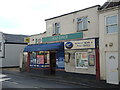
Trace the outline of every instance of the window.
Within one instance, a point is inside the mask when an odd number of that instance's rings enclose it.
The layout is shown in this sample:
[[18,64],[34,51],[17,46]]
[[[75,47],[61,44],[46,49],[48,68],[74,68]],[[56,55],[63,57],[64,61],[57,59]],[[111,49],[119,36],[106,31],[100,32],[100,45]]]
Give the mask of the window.
[[0,53],[2,49],[2,43],[0,41]]
[[53,34],[57,35],[60,34],[60,23],[57,23],[53,24]]
[[87,17],[82,17],[84,18],[78,18],[77,21],[77,29],[78,31],[87,30]]
[[106,31],[107,33],[111,33],[118,32],[118,19],[117,15],[112,15],[114,16],[107,16],[106,19]]
[[76,68],[88,68],[88,53],[86,52],[76,52],[75,55],[76,64]]
[[31,52],[30,55],[30,67],[37,68],[49,68],[49,53],[46,51],[42,52],[44,51],[41,51],[37,52]]

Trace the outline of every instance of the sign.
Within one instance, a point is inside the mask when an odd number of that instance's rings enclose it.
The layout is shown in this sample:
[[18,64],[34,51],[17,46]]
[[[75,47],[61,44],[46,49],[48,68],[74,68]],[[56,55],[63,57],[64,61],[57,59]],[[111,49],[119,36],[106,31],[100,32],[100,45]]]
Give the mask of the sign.
[[71,42],[67,42],[65,45],[66,48],[71,49],[73,47],[73,43]]
[[65,43],[64,47],[65,45],[65,49],[82,49],[95,48],[95,39],[89,39],[87,40],[83,40],[75,41],[71,41],[72,45],[73,44],[72,48],[69,48],[70,44],[71,43],[65,42]]
[[37,64],[44,64],[44,55],[37,55]]
[[65,41],[66,40],[79,39],[83,38],[83,32],[78,32],[80,33],[75,33],[71,34],[61,35],[49,37],[42,38],[42,42],[47,42],[60,41],[64,40]]
[[30,38],[29,37],[25,37],[27,38],[24,38],[24,42],[29,43],[30,42]]
[[88,59],[89,66],[94,66],[95,64],[95,55],[89,55],[88,57],[89,61]]

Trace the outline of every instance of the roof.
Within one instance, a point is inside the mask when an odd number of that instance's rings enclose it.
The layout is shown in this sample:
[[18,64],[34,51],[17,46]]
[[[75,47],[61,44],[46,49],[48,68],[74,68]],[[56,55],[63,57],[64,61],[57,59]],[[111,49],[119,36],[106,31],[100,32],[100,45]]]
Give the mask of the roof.
[[29,37],[26,35],[21,35],[9,34],[3,33],[5,41],[5,43],[25,43],[24,40],[25,37]]
[[100,5],[96,5],[91,7],[90,7],[80,10],[72,12],[58,16],[52,18],[46,19],[45,20],[45,21],[57,18],[71,14],[75,13],[86,10],[92,8],[96,7],[100,7]]
[[109,8],[113,7],[118,6],[120,5],[120,0],[106,0],[108,1],[104,3],[99,9],[100,10]]

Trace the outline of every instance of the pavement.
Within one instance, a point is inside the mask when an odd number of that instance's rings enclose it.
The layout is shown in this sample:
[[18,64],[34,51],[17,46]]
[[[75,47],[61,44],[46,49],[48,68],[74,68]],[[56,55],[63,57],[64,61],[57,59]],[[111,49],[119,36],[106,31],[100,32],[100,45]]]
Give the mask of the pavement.
[[120,87],[120,85],[107,84],[106,81],[92,79],[90,78],[85,77],[87,78],[79,77],[80,78],[76,77],[64,77],[52,75],[43,75],[32,73],[25,72],[21,72],[20,73],[19,68],[3,68],[2,71],[6,73],[17,75],[23,76],[26,75],[33,77],[40,78],[44,78],[49,80],[53,80],[59,82],[69,83],[73,84],[77,84],[92,88],[105,88],[110,89],[108,88],[113,89],[111,88],[115,89],[119,89]]

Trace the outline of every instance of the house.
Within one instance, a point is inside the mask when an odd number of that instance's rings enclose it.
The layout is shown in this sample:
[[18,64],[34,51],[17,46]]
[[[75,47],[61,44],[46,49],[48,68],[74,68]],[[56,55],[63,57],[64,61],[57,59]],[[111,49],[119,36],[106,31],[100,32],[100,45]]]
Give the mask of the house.
[[[41,73],[42,71],[45,73],[50,71],[51,74],[57,74],[57,72],[71,73],[86,74],[97,76],[96,77],[98,80],[100,76],[99,65],[99,52],[98,54],[99,46],[99,27],[98,23],[99,18],[98,11],[99,5],[94,6],[90,7],[84,9],[65,14],[55,17],[44,20],[46,21],[46,32],[44,36],[42,38],[42,34],[39,36],[31,36],[31,38],[41,38],[41,42],[28,45],[29,46],[25,47],[24,52],[28,52],[27,71],[36,71],[40,70]],[[37,39],[32,39],[33,41]],[[29,43],[33,42],[30,40],[31,42]]]
[[24,35],[20,35],[8,34],[0,32],[0,60],[1,66],[0,67],[16,67],[17,66],[18,67],[19,66],[19,62],[20,54],[23,50],[24,48],[27,44],[28,43],[24,43],[24,38],[28,36]]
[[120,36],[120,19],[119,21],[120,10],[119,6],[120,4],[120,0],[108,0],[99,10],[99,40],[100,56],[100,76],[101,80],[106,80],[108,84],[109,83],[114,84],[119,84],[120,80],[120,46],[119,48],[120,42],[119,40]]

